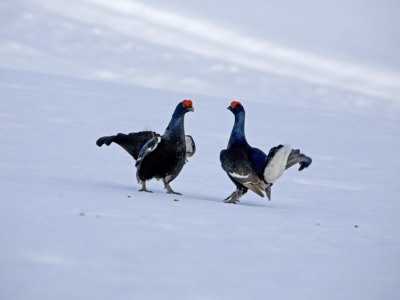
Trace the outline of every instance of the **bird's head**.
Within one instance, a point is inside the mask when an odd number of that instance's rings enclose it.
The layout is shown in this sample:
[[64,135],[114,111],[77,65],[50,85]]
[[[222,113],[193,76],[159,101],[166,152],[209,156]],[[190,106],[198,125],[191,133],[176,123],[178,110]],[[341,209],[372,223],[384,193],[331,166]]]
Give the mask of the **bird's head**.
[[184,115],[188,112],[190,111],[192,112],[194,111],[193,104],[191,100],[184,100],[177,105],[173,115],[174,118],[177,118]]
[[240,112],[244,111],[244,109],[241,103],[236,101],[233,101],[227,109],[231,111],[234,115],[238,114]]
[[191,100],[183,100],[182,103],[185,113],[190,111],[192,112],[194,111],[193,104]]

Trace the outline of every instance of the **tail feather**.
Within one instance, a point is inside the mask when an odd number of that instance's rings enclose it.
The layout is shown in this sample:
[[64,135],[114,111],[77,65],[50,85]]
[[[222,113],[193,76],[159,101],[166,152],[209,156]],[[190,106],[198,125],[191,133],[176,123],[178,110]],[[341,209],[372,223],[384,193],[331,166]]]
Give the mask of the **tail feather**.
[[100,147],[104,144],[108,146],[113,142],[119,145],[124,149],[136,160],[141,149],[145,143],[149,140],[154,137],[159,137],[160,135],[155,132],[149,131],[144,131],[136,133],[131,133],[127,135],[122,133],[118,133],[117,135],[101,137],[95,143]]
[[97,146],[101,147],[101,146],[105,144],[105,145],[109,146],[114,140],[117,137],[115,136],[107,136],[99,138],[96,142]]
[[296,149],[297,150],[292,150],[291,154],[289,156],[287,161],[286,168],[287,169],[293,166],[298,163],[300,164],[299,171],[303,170],[304,168],[308,168],[311,164],[312,163],[312,159],[309,157],[300,152],[300,150]]
[[99,138],[96,142],[96,145],[100,147],[105,143],[105,139],[108,137],[103,137]]

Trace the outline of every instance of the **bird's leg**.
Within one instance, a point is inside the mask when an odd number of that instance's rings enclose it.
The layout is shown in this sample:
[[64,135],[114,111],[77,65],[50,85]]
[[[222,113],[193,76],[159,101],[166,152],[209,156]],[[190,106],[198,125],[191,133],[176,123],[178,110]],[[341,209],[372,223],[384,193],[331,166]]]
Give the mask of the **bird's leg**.
[[239,200],[243,194],[243,190],[237,190],[235,199],[233,200],[236,201],[232,203],[240,202]]
[[235,190],[232,194],[225,199],[224,200],[224,201],[228,200],[234,196],[236,195],[236,191]]
[[166,190],[167,188],[167,193],[170,194],[182,195],[181,193],[175,192],[173,191],[169,184],[170,183],[164,182],[165,188]]
[[144,181],[142,181],[142,188],[138,191],[140,192],[144,192],[142,191],[146,192],[153,193],[153,192],[146,189],[146,182]]
[[240,202],[239,200],[240,198],[243,194],[243,190],[237,189],[236,191],[232,193],[229,197],[224,200],[224,203],[230,203],[237,204],[235,203]]

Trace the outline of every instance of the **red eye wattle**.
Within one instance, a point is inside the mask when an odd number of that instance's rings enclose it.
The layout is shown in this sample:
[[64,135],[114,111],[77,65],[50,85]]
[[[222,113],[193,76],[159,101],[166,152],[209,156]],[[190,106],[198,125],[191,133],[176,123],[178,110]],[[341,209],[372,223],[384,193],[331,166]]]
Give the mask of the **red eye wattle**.
[[233,101],[230,106],[231,107],[236,107],[237,105],[241,105],[241,103],[236,101]]
[[182,102],[185,106],[189,106],[188,107],[193,105],[192,101],[190,100],[183,100]]

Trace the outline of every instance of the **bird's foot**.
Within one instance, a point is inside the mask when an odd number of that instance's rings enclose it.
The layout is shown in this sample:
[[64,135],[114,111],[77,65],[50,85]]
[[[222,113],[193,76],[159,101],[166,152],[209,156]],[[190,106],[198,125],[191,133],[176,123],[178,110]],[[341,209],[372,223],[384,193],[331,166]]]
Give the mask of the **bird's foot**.
[[237,204],[237,202],[240,202],[240,200],[233,198],[229,200],[224,200],[224,203],[228,203]]
[[172,194],[179,195],[183,195],[181,193],[175,192],[174,191],[168,192],[167,190],[167,194]]
[[182,195],[181,193],[175,192],[173,191],[171,187],[170,187],[168,183],[164,183],[165,185],[165,189],[167,189],[167,194],[169,194]]
[[234,192],[230,195],[230,196],[225,199],[224,198],[224,203],[230,203],[237,204],[235,203],[240,202],[239,199],[242,196],[243,192],[243,191],[238,189]]
[[153,193],[153,192],[146,189],[146,185],[145,182],[142,182],[142,188],[138,191],[140,192],[144,192]]

